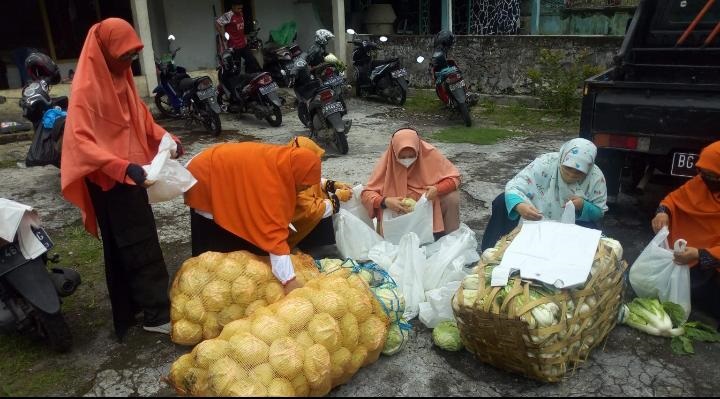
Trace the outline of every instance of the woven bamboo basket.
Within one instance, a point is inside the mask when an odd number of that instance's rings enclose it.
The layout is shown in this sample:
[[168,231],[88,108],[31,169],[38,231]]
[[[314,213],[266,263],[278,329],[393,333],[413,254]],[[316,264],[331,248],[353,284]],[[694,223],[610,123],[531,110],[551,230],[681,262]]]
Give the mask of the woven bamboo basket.
[[[502,369],[545,382],[557,382],[586,359],[592,350],[604,340],[616,324],[624,286],[624,273],[628,264],[620,259],[622,250],[617,241],[602,238],[598,247],[591,274],[585,286],[578,289],[557,290],[517,277],[511,279],[507,287],[490,287],[490,277],[493,267],[500,263],[503,254],[519,229],[499,241],[492,259],[482,259],[474,270],[477,275],[477,295],[466,287],[465,281],[453,298],[453,308],[462,340],[466,348],[481,361]],[[555,314],[551,324],[546,317]]]

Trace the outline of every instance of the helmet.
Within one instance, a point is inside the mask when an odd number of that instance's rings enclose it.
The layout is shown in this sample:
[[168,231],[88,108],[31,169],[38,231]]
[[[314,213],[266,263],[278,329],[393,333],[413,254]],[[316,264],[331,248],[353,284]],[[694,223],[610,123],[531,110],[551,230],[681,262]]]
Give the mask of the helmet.
[[333,33],[325,29],[320,29],[316,31],[314,40],[316,44],[321,45],[323,46],[327,44],[330,39],[334,38],[334,37]]
[[455,42],[455,35],[450,31],[446,30],[442,30],[436,35],[435,40],[434,47],[440,47],[449,48],[453,46]]
[[25,67],[27,72],[31,79],[35,81],[39,80],[43,80],[49,84],[55,84],[60,83],[61,79],[59,68],[50,57],[42,53],[34,52],[27,57],[25,61]]

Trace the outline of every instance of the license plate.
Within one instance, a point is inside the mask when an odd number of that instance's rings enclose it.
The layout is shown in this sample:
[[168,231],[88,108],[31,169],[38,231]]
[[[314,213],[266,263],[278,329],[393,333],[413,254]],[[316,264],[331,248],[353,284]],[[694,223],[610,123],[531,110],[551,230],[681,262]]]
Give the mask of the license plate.
[[337,86],[343,84],[344,80],[342,77],[338,76],[333,76],[325,81],[326,84],[332,86]]
[[697,173],[696,167],[695,165],[699,157],[699,154],[689,153],[674,153],[671,171],[671,175],[676,176],[690,177],[694,177]]
[[204,99],[215,97],[216,93],[217,92],[216,91],[213,87],[203,90],[197,92],[197,96],[199,100],[206,100]]
[[[29,260],[25,258],[20,250],[15,243],[10,243],[0,248],[0,274],[6,272],[15,267],[27,263]],[[38,239],[48,250],[52,248],[53,244],[45,231],[41,228],[31,226],[31,230]]]
[[278,84],[274,82],[267,85],[259,87],[259,90],[262,95],[265,95],[271,92],[279,90],[278,89]]
[[330,103],[323,106],[322,111],[323,115],[326,116],[336,113],[344,111],[342,103],[338,102],[333,102],[335,103]]
[[407,73],[405,69],[403,68],[391,72],[391,76],[394,78],[395,78],[403,76],[407,76]]
[[456,89],[465,87],[465,83],[464,80],[462,80],[460,81],[449,85],[449,88],[451,91]]

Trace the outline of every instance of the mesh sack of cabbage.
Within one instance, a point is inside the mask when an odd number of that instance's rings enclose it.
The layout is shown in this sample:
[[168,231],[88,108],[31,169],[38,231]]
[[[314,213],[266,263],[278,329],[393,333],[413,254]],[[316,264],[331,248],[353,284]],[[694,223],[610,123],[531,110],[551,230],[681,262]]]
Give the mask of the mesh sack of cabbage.
[[[217,337],[224,326],[233,321],[250,315],[258,308],[276,302],[285,296],[282,284],[273,276],[268,257],[260,257],[245,251],[238,251],[230,253],[207,252],[185,261],[175,276],[170,292],[171,308],[171,338],[174,343],[185,345],[195,345],[203,340]],[[302,254],[291,255],[298,282],[302,284],[320,275],[311,256]]]
[[382,353],[388,356],[393,355],[401,351],[407,343],[412,327],[403,316],[405,309],[405,299],[393,278],[377,264],[370,262],[360,264],[351,259],[325,259],[315,261],[322,274],[331,275],[338,275],[348,278],[355,276],[360,278],[368,284],[378,303],[390,320],[390,325],[387,339]]
[[347,279],[337,276],[320,276],[273,304],[260,307],[249,317],[231,322],[225,326],[218,338],[203,341],[192,350],[175,361],[171,368],[168,380],[180,394],[199,396],[324,396],[333,388],[346,382],[361,368],[375,362],[381,353],[386,338],[389,320],[374,301],[366,283],[360,279]]
[[494,250],[485,254],[469,276],[465,278],[461,286],[453,297],[452,304],[463,345],[481,361],[509,371],[522,374],[541,381],[554,382],[561,380],[568,370],[573,369],[586,359],[592,350],[605,339],[616,323],[625,281],[623,276],[628,264],[622,260],[622,248],[618,242],[609,238],[601,238],[588,280],[581,288],[560,290],[532,281],[525,281],[516,276],[504,287],[491,287],[490,282],[493,268],[500,263],[505,250],[517,233],[517,230],[499,241]]

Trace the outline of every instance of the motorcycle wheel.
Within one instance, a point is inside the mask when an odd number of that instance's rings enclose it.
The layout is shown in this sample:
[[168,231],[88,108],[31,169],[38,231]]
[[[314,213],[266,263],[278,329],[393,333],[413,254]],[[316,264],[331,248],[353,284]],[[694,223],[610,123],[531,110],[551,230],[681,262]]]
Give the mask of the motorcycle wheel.
[[461,115],[464,122],[465,126],[470,127],[472,124],[472,120],[469,111],[468,104],[466,103],[458,103],[457,107]]
[[393,91],[394,95],[389,98],[390,103],[399,106],[403,106],[406,101],[407,94],[405,89],[396,82],[398,81],[393,81]]
[[168,97],[166,93],[157,93],[154,98],[155,104],[158,109],[163,116],[168,117],[175,118],[179,116],[175,109],[172,106]]
[[337,149],[340,153],[344,155],[348,153],[349,149],[349,147],[347,139],[345,132],[335,132],[335,145]]
[[311,127],[311,122],[310,117],[308,113],[306,104],[302,101],[299,101],[298,106],[298,117],[302,124],[306,127]]
[[219,113],[214,112],[208,105],[204,111],[203,119],[203,123],[205,127],[212,135],[216,137],[220,135],[222,127],[221,128],[221,123]]
[[273,106],[272,114],[268,115],[265,119],[272,127],[279,127],[282,123],[282,113],[281,109],[277,106]]
[[64,353],[69,352],[72,348],[72,336],[69,328],[61,312],[56,313],[58,314],[49,314],[36,310],[33,315],[37,328],[38,332],[42,338],[46,339],[50,345],[51,349],[59,353]]

